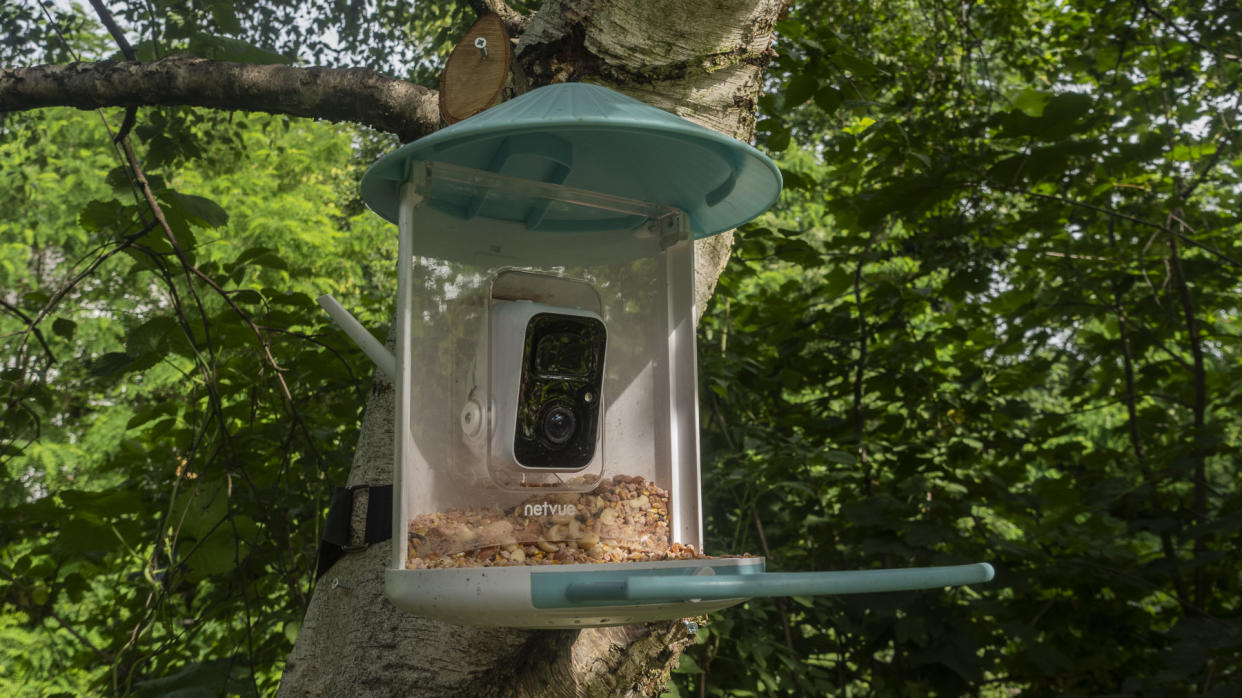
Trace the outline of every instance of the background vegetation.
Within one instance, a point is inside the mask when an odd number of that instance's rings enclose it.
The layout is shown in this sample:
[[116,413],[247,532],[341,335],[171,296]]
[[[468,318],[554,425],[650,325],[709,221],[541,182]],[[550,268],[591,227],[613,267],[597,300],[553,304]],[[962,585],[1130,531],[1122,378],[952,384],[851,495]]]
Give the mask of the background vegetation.
[[[878,596],[757,601],[712,617],[669,685],[677,695],[1237,695],[1241,690],[1239,453],[1242,393],[1238,110],[1242,71],[1242,11],[1232,2],[795,2],[782,24],[761,113],[759,145],[781,161],[788,189],[777,209],[744,230],[699,333],[709,552],[762,552],[777,571],[992,561],[998,579],[978,588]],[[0,598],[0,688],[13,695],[272,692],[309,595],[321,507],[348,470],[370,365],[324,320],[310,298],[331,291],[381,334],[391,311],[393,234],[356,200],[360,171],[392,142],[349,128],[279,117],[143,108],[134,131],[137,152],[181,245],[174,250],[150,217],[108,136],[122,115],[55,110],[5,115],[0,125]],[[369,63],[431,84],[448,41],[469,21],[458,6],[339,3],[281,5],[153,0],[118,13],[151,57],[177,49],[235,59]],[[0,7],[0,64],[14,65],[108,56],[113,44],[84,14],[24,1]]]

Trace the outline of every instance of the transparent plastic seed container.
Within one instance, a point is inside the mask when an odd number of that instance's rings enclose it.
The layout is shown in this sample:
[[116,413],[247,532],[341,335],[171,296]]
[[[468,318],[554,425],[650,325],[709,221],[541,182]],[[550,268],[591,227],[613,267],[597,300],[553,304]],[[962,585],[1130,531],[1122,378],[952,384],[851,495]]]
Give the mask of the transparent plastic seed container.
[[395,563],[401,569],[421,569],[647,561],[693,558],[701,548],[698,491],[692,290],[675,279],[690,279],[691,243],[680,213],[670,208],[502,176],[441,163],[419,163],[401,204],[412,226],[411,247],[401,258],[408,271],[408,302],[399,332],[409,332],[399,364],[407,376],[399,403],[409,433],[401,447],[400,513],[407,532]]
[[[709,558],[702,556],[693,291],[693,243],[685,213],[664,206],[436,162],[417,161],[401,191],[396,370],[397,456],[394,563],[388,577],[388,593],[400,607],[464,623],[504,614],[515,625],[607,624],[678,615],[659,603],[601,616],[592,606],[538,609],[533,572],[549,568],[588,571],[623,562],[626,569],[692,573],[719,565],[736,571],[762,564],[757,558]],[[459,589],[474,583],[487,590],[486,598],[462,596]],[[710,602],[703,610],[737,602]]]

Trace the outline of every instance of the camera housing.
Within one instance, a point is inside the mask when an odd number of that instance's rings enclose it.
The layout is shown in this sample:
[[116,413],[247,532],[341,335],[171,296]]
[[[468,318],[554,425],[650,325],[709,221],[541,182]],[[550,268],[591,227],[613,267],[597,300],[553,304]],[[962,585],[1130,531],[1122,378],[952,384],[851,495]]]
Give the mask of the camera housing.
[[599,314],[575,308],[561,307],[528,300],[496,300],[491,307],[490,340],[493,415],[492,470],[510,471],[514,467],[529,473],[579,472],[602,461],[602,428],[605,407],[602,391],[607,341],[607,329]]

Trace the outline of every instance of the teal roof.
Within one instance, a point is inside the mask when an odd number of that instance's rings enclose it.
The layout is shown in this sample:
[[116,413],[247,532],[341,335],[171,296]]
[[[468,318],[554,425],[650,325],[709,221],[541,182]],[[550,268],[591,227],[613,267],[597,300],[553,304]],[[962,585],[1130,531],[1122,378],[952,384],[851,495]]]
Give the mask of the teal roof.
[[[389,221],[397,222],[400,184],[408,180],[411,163],[418,161],[444,162],[514,177],[551,183],[678,208],[687,213],[694,237],[705,237],[727,231],[761,214],[775,202],[781,190],[781,174],[773,162],[753,147],[603,87],[579,82],[541,87],[404,146],[382,158],[366,171],[361,183],[362,197],[370,208]],[[499,209],[468,212],[462,218],[485,217],[504,218],[506,214]],[[431,202],[444,211],[449,202]]]

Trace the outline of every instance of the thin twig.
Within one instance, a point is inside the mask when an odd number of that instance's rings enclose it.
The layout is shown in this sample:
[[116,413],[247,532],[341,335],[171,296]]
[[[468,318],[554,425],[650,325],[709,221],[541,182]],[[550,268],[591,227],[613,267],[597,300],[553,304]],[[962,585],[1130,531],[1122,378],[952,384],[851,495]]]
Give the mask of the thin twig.
[[[1206,454],[1202,444],[1206,418],[1207,404],[1206,371],[1196,315],[1186,276],[1183,271],[1175,237],[1169,239],[1172,264],[1177,284],[1178,295],[1182,308],[1192,355],[1194,396],[1193,416],[1194,426],[1193,438],[1195,443],[1194,454],[1193,496],[1195,518],[1200,527],[1207,523]],[[1207,553],[1204,535],[1200,532],[1195,535],[1193,548],[1195,560],[1198,564],[1195,570],[1194,604],[1202,608],[1206,602],[1207,582],[1202,562]]]
[[[83,270],[79,272],[63,283],[39,311],[25,332],[29,334],[38,332],[37,326],[53,311],[58,307],[61,300],[74,288],[92,274],[103,263],[116,254],[132,246],[139,239],[151,230],[151,226],[147,226],[135,233],[125,237],[114,247],[102,252]],[[24,336],[21,344],[23,348],[27,340]]]
[[[787,647],[792,655],[794,650],[785,599],[784,597],[778,597],[776,600],[782,623]],[[756,508],[751,508],[752,513],[758,536],[765,558],[771,560],[771,553],[767,541],[761,519]]]
[[[122,55],[129,61],[137,61],[136,55],[121,29],[116,23],[112,14],[101,0],[89,0],[101,22],[107,29],[117,44]],[[118,142],[129,134],[136,122],[137,107],[132,105],[126,108],[122,122],[117,134],[114,138],[114,142]]]
[[57,360],[42,333],[37,326],[37,320],[33,320],[18,308],[0,298],[0,307],[24,322],[39,342],[43,349],[49,360],[49,364],[56,364]]
[[859,354],[855,369],[853,384],[852,412],[854,419],[854,433],[858,451],[858,459],[863,469],[863,491],[868,497],[872,493],[870,468],[865,441],[865,417],[863,407],[863,392],[868,350],[868,336],[869,330],[862,303],[861,289],[862,271],[875,240],[874,233],[869,238],[866,246],[859,258],[854,271],[853,288],[854,301],[858,314],[859,342]]
[[[186,276],[188,291],[195,302],[202,320],[205,347],[208,361],[202,368],[213,412],[219,422],[222,437],[227,444],[230,440],[229,433],[224,419],[223,402],[218,393],[214,377],[217,375],[216,356],[211,334],[209,317],[195,286],[190,264],[162,210],[134,152],[129,137],[119,140],[119,145],[124,152],[135,181],[156,221],[164,233],[180,263]],[[183,328],[192,342],[193,334],[188,318],[178,305],[176,309],[183,322]]]
[[[1137,461],[1145,470],[1145,456],[1138,423],[1136,400],[1136,392],[1132,352],[1128,332],[1127,318],[1122,305],[1122,295],[1120,282],[1115,280],[1112,285],[1114,310],[1118,323],[1123,359],[1123,365],[1126,388],[1125,402],[1127,410],[1130,437]],[[1113,254],[1117,254],[1117,242],[1115,234],[1115,220],[1110,217],[1107,223],[1110,244]]]
[[[1242,262],[1234,259],[1219,250],[1187,236],[1180,231],[1166,225],[1137,217],[1112,209],[1080,201],[1023,189],[1013,189],[1014,193],[1058,202],[1066,205],[1084,208],[1125,220],[1175,236],[1187,244],[1203,250],[1224,261],[1242,270]],[[1179,217],[1178,221],[1187,230],[1194,233],[1195,229],[1183,222]]]

